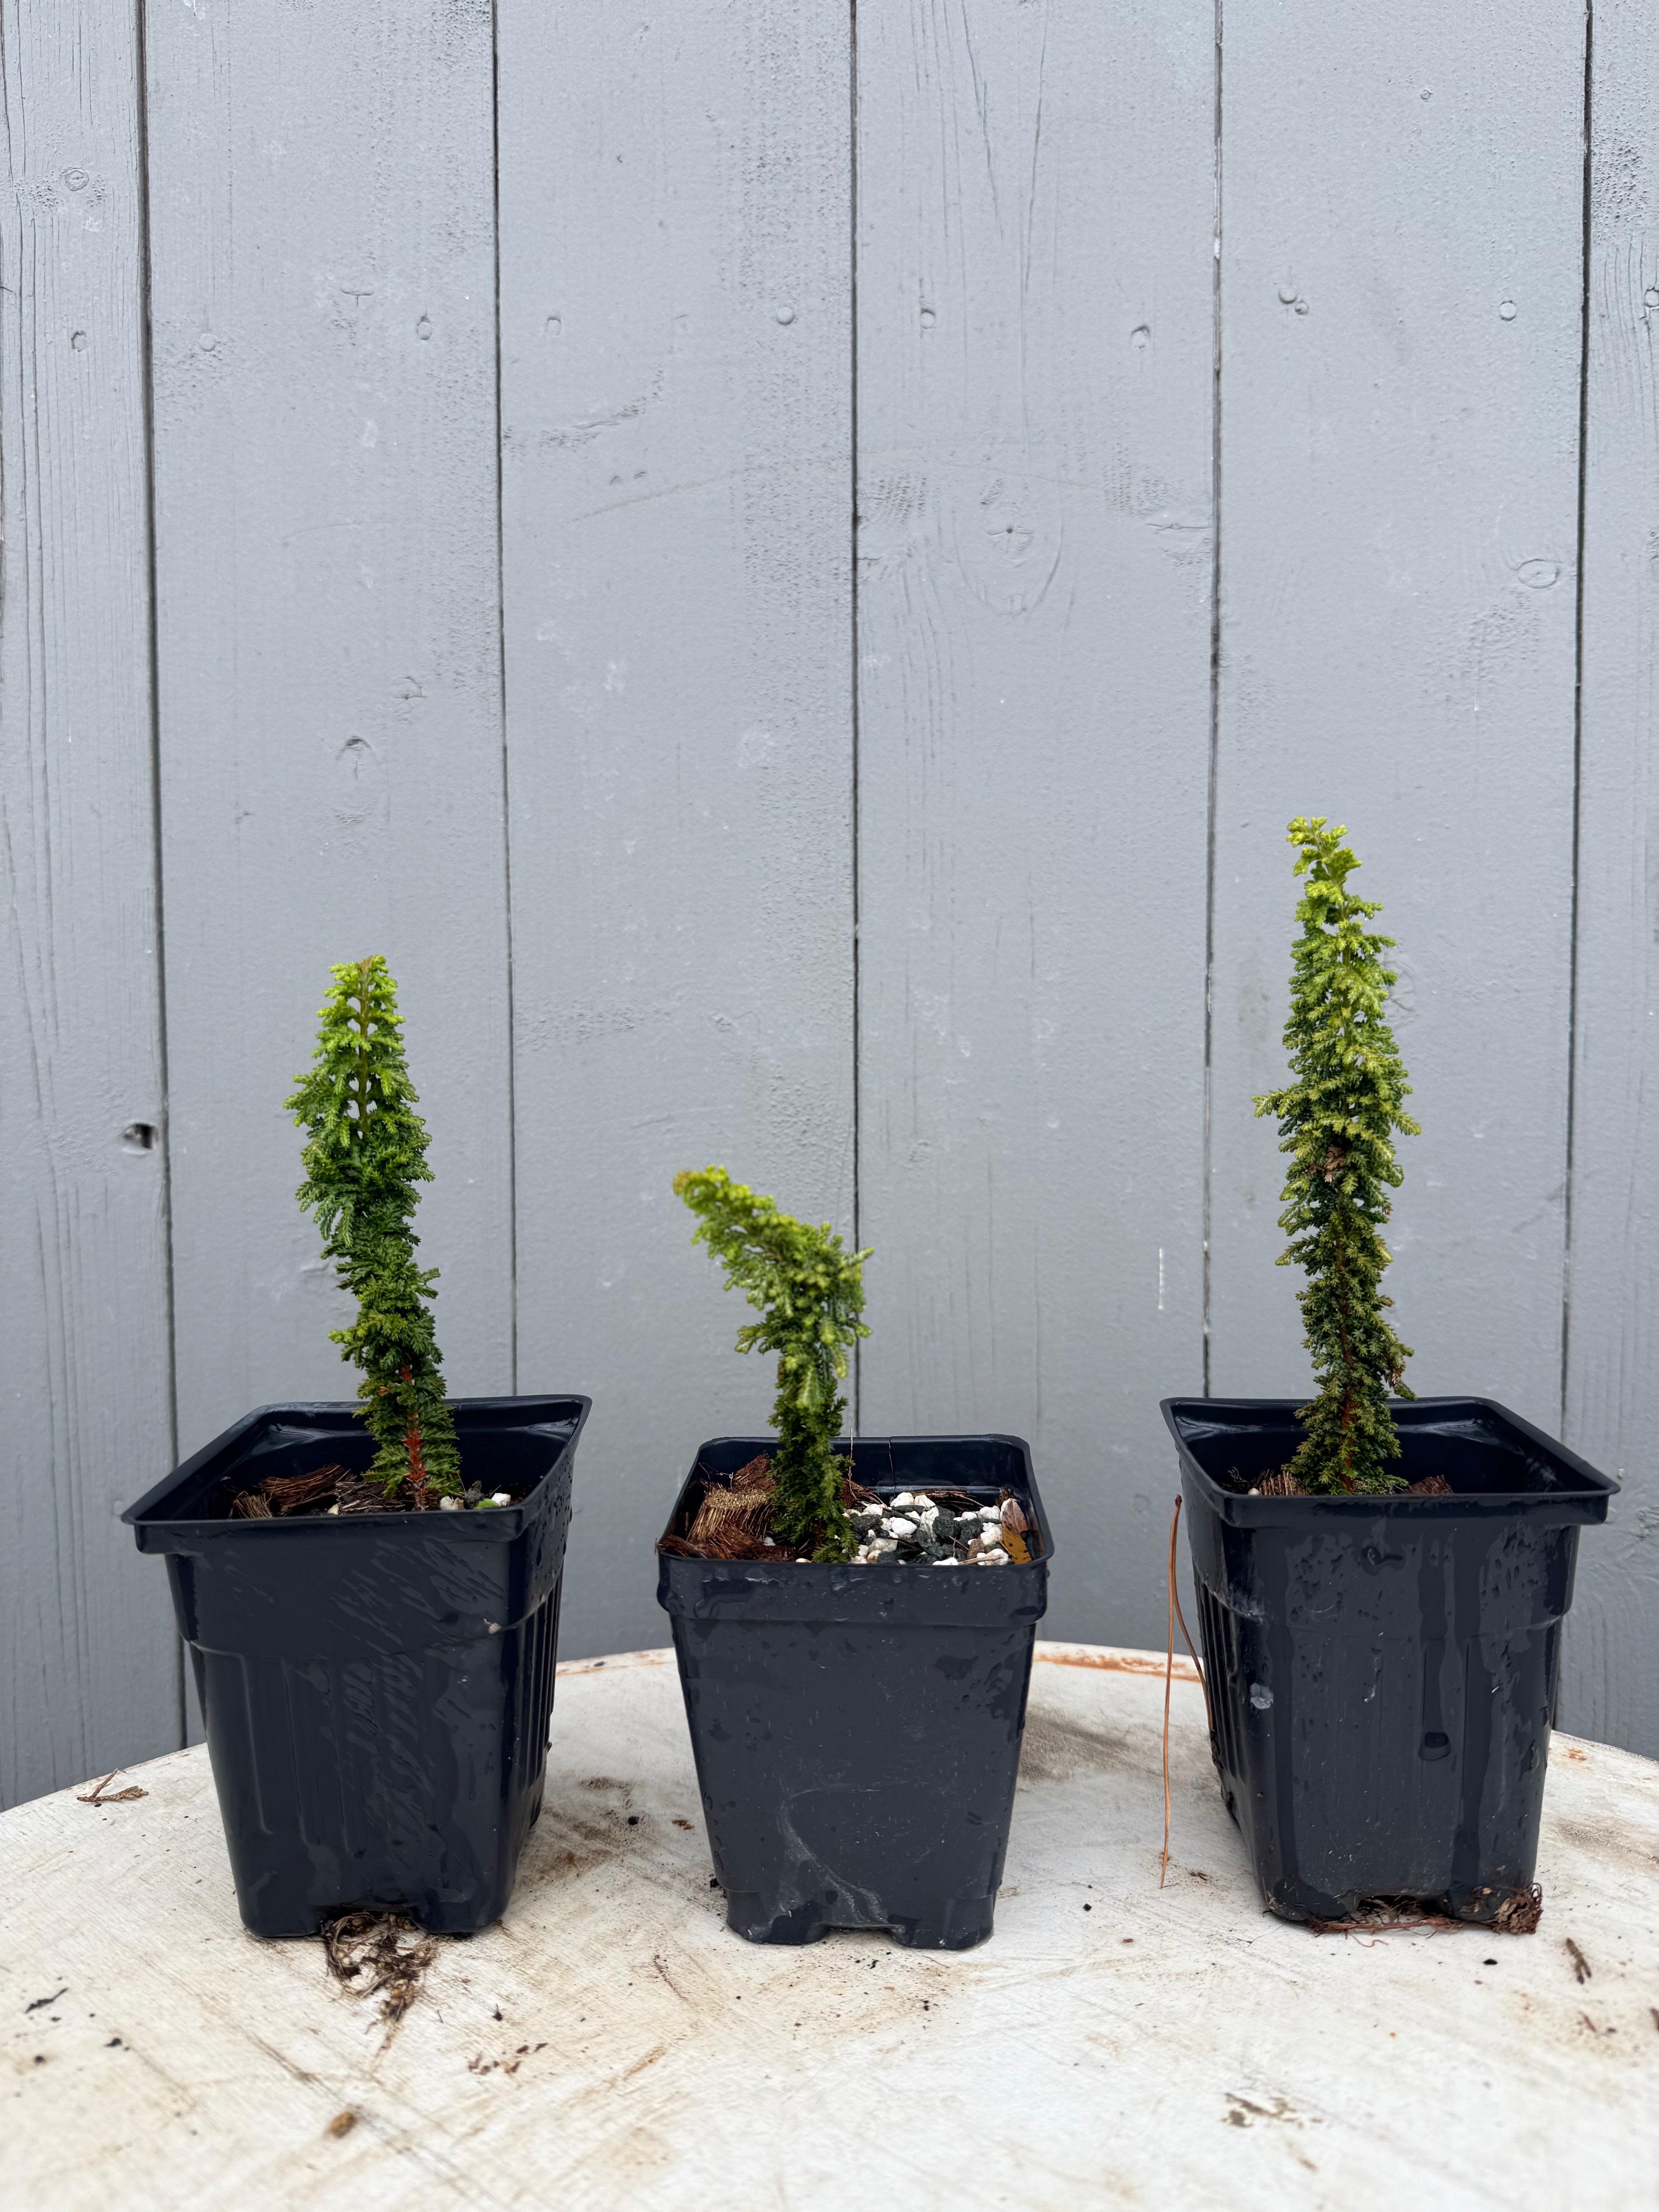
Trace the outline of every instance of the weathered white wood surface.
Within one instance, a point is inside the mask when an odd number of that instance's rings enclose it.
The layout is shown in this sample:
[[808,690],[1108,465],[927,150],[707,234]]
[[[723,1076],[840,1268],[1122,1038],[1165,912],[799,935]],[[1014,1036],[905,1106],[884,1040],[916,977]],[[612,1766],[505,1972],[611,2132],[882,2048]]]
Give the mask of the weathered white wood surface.
[[1648,2212],[1659,2146],[1659,1767],[1615,1750],[1555,1740],[1540,1869],[1546,1913],[1530,1939],[1462,1931],[1324,1939],[1266,1917],[1216,1788],[1191,1669],[1173,1691],[1173,1856],[1160,1891],[1162,1655],[1040,1645],[997,1934],[975,1953],[926,1955],[850,1932],[804,1949],[750,1947],[727,1931],[710,1879],[675,1666],[663,1651],[561,1668],[547,1802],[505,1923],[470,1942],[446,1943],[398,2034],[328,1979],[319,1943],[262,1944],[238,1926],[204,1752],[178,1753],[137,1772],[144,1799],[97,1810],[66,1793],[0,1818],[13,1920],[0,1976],[6,2034],[8,2201],[34,2208],[348,2207],[540,2204],[687,2212],[732,2205],[980,2207],[1433,2205],[1438,2212],[1553,2212],[1563,2203]]
[[1149,1641],[1160,1632],[1170,1458],[1156,1401],[1200,1382],[1206,823],[1211,647],[1214,14],[1209,0],[939,8],[894,0],[859,11],[860,1240],[876,1249],[867,1275],[873,1336],[860,1355],[862,1425],[872,1432],[1011,1430],[1031,1439],[1065,1560],[1050,1618],[1060,1632]]
[[1659,1595],[1659,617],[1655,566],[1659,536],[1659,45],[1646,0],[1601,0],[1595,11],[1593,101],[1596,154],[1592,171],[1583,569],[1583,660],[1566,1420],[1567,1439],[1626,1485],[1607,1535],[1583,1548],[1563,1685],[1563,1717],[1599,1735],[1659,1750],[1659,1669],[1651,1662]]
[[658,1638],[653,1540],[701,1440],[763,1427],[775,1386],[770,1363],[732,1352],[748,1308],[726,1295],[670,1185],[676,1170],[720,1162],[793,1212],[850,1227],[853,1207],[851,498],[848,12],[808,0],[671,5],[647,14],[512,0],[500,9],[503,512],[517,1084],[520,1367],[522,1388],[580,1388],[596,1400],[580,1457],[562,1631],[566,1650],[602,1651]]
[[103,1759],[145,1757],[178,1742],[179,1674],[167,1602],[114,1517],[150,1468],[165,1466],[171,1452],[163,1091],[157,963],[141,258],[143,186],[136,48],[125,0],[49,7],[0,0],[0,101],[8,170],[0,210],[0,1803],[57,1787]]
[[260,1401],[350,1395],[354,1382],[326,1336],[340,1307],[313,1229],[294,1206],[301,1140],[282,1103],[309,1057],[330,963],[380,951],[396,974],[437,1181],[422,1203],[422,1261],[441,1269],[437,1333],[457,1394],[512,1388],[511,1110],[496,507],[490,11],[445,0],[368,0],[343,9],[204,1],[148,9],[160,719],[179,1443],[188,1452]]
[[1297,1391],[1308,1375],[1291,1273],[1273,1273],[1283,1167],[1271,1123],[1252,1121],[1251,1097],[1281,1079],[1293,900],[1285,822],[1305,812],[1349,823],[1364,867],[1356,888],[1386,902],[1382,927],[1400,939],[1397,1032],[1425,1133],[1402,1146],[1407,1180],[1394,1207],[1392,1291],[1416,1389],[1491,1394],[1552,1429],[1560,1419],[1571,947],[1584,11],[1425,0],[1358,12],[1292,0],[1227,15],[1222,107],[1220,655],[1212,991],[1211,1387],[1219,1394]]

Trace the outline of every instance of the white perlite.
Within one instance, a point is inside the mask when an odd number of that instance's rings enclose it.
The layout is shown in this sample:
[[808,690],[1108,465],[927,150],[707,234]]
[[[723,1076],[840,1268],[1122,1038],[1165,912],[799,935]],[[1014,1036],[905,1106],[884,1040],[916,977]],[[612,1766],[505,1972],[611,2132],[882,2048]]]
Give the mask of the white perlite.
[[1015,1501],[956,1510],[921,1492],[905,1491],[886,1502],[854,1507],[850,1515],[859,1542],[854,1563],[871,1564],[996,1566],[1012,1563],[1004,1536],[1005,1527],[1016,1534],[1026,1529],[1026,1517]]

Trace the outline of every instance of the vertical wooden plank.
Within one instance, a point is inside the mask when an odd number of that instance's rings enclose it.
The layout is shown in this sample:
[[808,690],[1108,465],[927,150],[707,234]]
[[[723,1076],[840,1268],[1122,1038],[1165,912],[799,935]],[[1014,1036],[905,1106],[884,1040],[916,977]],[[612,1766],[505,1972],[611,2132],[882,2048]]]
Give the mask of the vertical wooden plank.
[[1599,0],[1595,10],[1583,623],[1582,745],[1566,1431],[1570,1442],[1626,1484],[1609,1530],[1584,1535],[1561,1701],[1563,1725],[1659,1757],[1659,1679],[1650,1655],[1659,1579],[1659,610],[1654,586],[1659,509],[1659,28],[1642,0]]
[[678,0],[647,14],[503,0],[499,11],[505,578],[518,1096],[521,1370],[525,1384],[592,1391],[565,1598],[566,1652],[665,1642],[651,1550],[673,1488],[703,1437],[763,1426],[772,1395],[770,1364],[732,1354],[745,1309],[725,1295],[669,1185],[676,1169],[718,1160],[794,1211],[851,1225],[852,1191],[849,52],[848,11],[811,0]]
[[1030,1437],[1066,1559],[1048,1621],[1054,1635],[1149,1644],[1164,1635],[1164,1550],[1173,1471],[1157,1399],[1200,1384],[1204,925],[1212,582],[1213,11],[1206,0],[1115,0],[1100,6],[890,0],[860,10],[859,35],[860,1193],[874,1332],[863,1356],[862,1422],[871,1431],[1013,1431]]
[[376,0],[328,9],[196,1],[149,11],[160,699],[181,1443],[188,1449],[258,1401],[350,1395],[354,1379],[326,1339],[341,1310],[313,1227],[294,1206],[299,1140],[282,1103],[308,1054],[331,962],[383,951],[398,978],[436,1178],[419,1216],[424,1260],[441,1269],[437,1331],[455,1392],[511,1387],[511,1114],[499,636],[490,9],[480,0]]
[[0,81],[9,171],[0,222],[0,1409],[4,1409],[0,1558],[0,1804],[21,1800],[178,1744],[178,1667],[165,1582],[137,1554],[115,1516],[167,1464],[171,1440],[167,1311],[165,1166],[154,836],[141,267],[142,198],[136,32],[129,0],[81,0],[49,9],[0,0]]
[[1382,901],[1401,969],[1395,1018],[1424,1133],[1405,1143],[1389,1282],[1416,1390],[1487,1393],[1552,1427],[1559,1415],[1573,774],[1583,16],[1541,0],[1335,12],[1308,0],[1227,15],[1222,101],[1221,636],[1212,1004],[1212,1386],[1218,1395],[1301,1392],[1309,1379],[1291,1270],[1275,1271],[1282,1165],[1272,1124],[1251,1119],[1251,1097],[1279,1080],[1295,896],[1284,825],[1297,811],[1347,823],[1364,865],[1358,888]]

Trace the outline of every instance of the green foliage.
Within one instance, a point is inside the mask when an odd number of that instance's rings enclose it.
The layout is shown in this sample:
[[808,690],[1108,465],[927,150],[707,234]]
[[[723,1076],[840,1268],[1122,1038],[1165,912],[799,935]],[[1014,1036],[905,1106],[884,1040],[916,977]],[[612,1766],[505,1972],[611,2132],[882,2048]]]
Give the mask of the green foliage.
[[434,1179],[425,1160],[428,1136],[406,1065],[393,981],[381,957],[334,966],[313,1064],[286,1104],[307,1134],[298,1200],[317,1221],[338,1282],[358,1300],[357,1318],[350,1328],[330,1333],[364,1376],[359,1390],[364,1418],[379,1446],[369,1474],[392,1494],[407,1480],[416,1506],[426,1507],[434,1494],[459,1494],[459,1450],[444,1390],[430,1306],[438,1271],[416,1267],[412,1221],[422,1182]]
[[1308,1279],[1299,1298],[1319,1393],[1298,1414],[1306,1432],[1290,1470],[1311,1493],[1384,1492],[1403,1486],[1385,1463],[1401,1452],[1388,1396],[1412,1397],[1402,1374],[1410,1353],[1383,1316],[1393,1303],[1380,1288],[1390,1255],[1379,1232],[1391,1212],[1388,1192],[1404,1179],[1391,1143],[1395,1133],[1418,1134],[1419,1126],[1402,1110],[1410,1087],[1383,1010],[1396,975],[1380,957],[1395,941],[1363,927],[1381,908],[1349,892],[1346,878],[1359,864],[1322,817],[1297,817],[1289,824],[1289,841],[1300,848],[1293,873],[1309,879],[1296,914],[1304,927],[1293,957],[1290,1017],[1284,1034],[1293,1079],[1285,1088],[1255,1099],[1255,1114],[1278,1117],[1282,1150],[1291,1159],[1279,1224],[1292,1238],[1278,1264],[1303,1266]]
[[830,1450],[846,1407],[838,1386],[848,1372],[846,1348],[870,1333],[860,1317],[865,1300],[860,1270],[868,1251],[848,1255],[828,1224],[815,1229],[780,1212],[774,1200],[732,1182],[724,1167],[677,1174],[672,1187],[700,1218],[693,1241],[704,1243],[726,1269],[726,1288],[740,1288],[763,1317],[738,1332],[738,1351],[760,1349],[778,1354],[777,1393],[771,1420],[781,1439],[772,1463],[776,1488],[775,1534],[797,1553],[830,1563],[850,1560],[856,1545],[841,1495],[844,1467]]

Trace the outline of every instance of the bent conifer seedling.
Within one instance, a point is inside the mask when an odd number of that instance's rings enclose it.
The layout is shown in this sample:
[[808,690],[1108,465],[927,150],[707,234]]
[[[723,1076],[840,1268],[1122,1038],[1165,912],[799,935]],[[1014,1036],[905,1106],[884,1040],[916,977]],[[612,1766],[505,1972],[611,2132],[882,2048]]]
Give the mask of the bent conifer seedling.
[[1284,1035],[1293,1079],[1285,1087],[1255,1099],[1255,1114],[1279,1119],[1281,1149],[1291,1159],[1279,1224],[1292,1239],[1278,1263],[1304,1267],[1308,1279],[1298,1297],[1319,1389],[1297,1414],[1306,1433],[1286,1471],[1310,1493],[1389,1492],[1406,1486],[1386,1463],[1401,1454],[1389,1396],[1413,1397],[1402,1376],[1411,1353],[1383,1316],[1393,1303],[1380,1286],[1391,1257],[1380,1233],[1390,1213],[1389,1193],[1404,1179],[1394,1152],[1393,1136],[1420,1133],[1402,1106],[1410,1088],[1384,1010],[1397,975],[1381,957],[1395,940],[1365,930],[1381,903],[1361,899],[1346,887],[1358,860],[1323,817],[1297,817],[1289,824],[1288,840],[1300,849],[1292,872],[1309,880],[1296,915],[1304,927],[1293,956],[1290,1015]]
[[852,1559],[856,1542],[842,1495],[843,1468],[831,1449],[846,1409],[840,1387],[848,1372],[847,1349],[870,1333],[861,1316],[864,1301],[861,1269],[869,1250],[849,1254],[827,1223],[815,1228],[781,1212],[773,1200],[732,1181],[723,1166],[676,1175],[673,1189],[700,1218],[692,1241],[705,1243],[726,1271],[726,1288],[741,1288],[763,1318],[738,1330],[738,1351],[763,1350],[777,1353],[777,1394],[771,1419],[780,1440],[770,1469],[775,1486],[772,1527],[783,1545],[818,1562],[842,1563]]
[[714,1168],[677,1176],[674,1189],[699,1218],[696,1233],[757,1314],[738,1334],[738,1348],[776,1355],[775,1447],[755,1435],[713,1437],[698,1449],[658,1545],[658,1599],[671,1620],[717,1887],[725,1892],[728,1926],[753,1942],[801,1945],[834,1928],[888,1929],[903,1945],[963,1950],[989,1936],[1009,1829],[1037,1620],[1045,1610],[1050,1540],[1026,1443],[1008,1434],[839,1437],[849,1350],[864,1336],[863,1251],[848,1252],[828,1224],[812,1228]]

